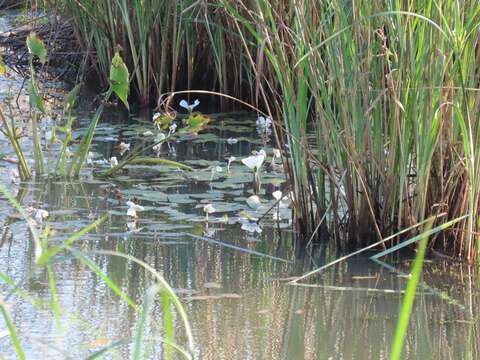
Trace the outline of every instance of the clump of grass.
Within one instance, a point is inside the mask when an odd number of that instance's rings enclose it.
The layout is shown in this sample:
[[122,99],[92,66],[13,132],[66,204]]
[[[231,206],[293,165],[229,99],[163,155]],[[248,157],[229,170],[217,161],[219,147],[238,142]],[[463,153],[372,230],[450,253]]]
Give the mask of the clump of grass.
[[[427,1],[419,3],[387,2],[383,1],[353,2],[337,0],[329,2],[275,2],[264,0],[255,3],[222,1],[222,5],[235,20],[259,84],[257,90],[270,100],[278,117],[277,128],[281,142],[286,141],[289,146],[290,157],[287,168],[293,184],[294,200],[299,230],[307,237],[320,229],[358,246],[378,240],[446,210],[448,221],[469,213],[469,217],[447,232],[431,239],[431,243],[455,255],[475,261],[478,250],[478,167],[480,130],[476,115],[480,109],[477,97],[478,81],[478,28],[480,9],[478,2]],[[328,208],[328,224],[320,222]],[[309,142],[307,136],[315,134],[315,142]]]
[[253,77],[249,71],[234,29],[229,24],[230,18],[226,16],[218,2],[197,2],[190,0],[170,1],[156,0],[119,0],[98,1],[92,0],[53,1],[55,9],[72,20],[76,36],[89,56],[91,65],[96,69],[96,73],[106,85],[108,79],[105,76],[116,49],[121,49],[121,53],[132,75],[132,90],[142,104],[147,104],[156,100],[160,94],[180,88],[191,89],[194,84],[205,84],[200,87],[206,90],[217,90],[227,93],[242,94],[245,83],[253,83]]

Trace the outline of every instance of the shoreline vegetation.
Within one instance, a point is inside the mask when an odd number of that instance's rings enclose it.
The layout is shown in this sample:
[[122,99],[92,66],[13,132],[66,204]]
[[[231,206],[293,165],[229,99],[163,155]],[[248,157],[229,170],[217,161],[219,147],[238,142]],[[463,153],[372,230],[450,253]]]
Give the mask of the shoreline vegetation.
[[274,120],[276,141],[282,150],[284,161],[292,186],[298,234],[306,245],[310,240],[333,238],[351,246],[360,248],[432,217],[438,217],[435,225],[469,215],[450,229],[437,234],[430,239],[431,246],[453,257],[475,263],[478,254],[479,194],[478,167],[480,143],[478,85],[478,30],[480,6],[476,1],[426,1],[421,3],[405,1],[373,1],[357,3],[336,0],[331,2],[257,1],[251,4],[243,1],[198,2],[186,1],[67,1],[52,2],[58,12],[71,21],[77,39],[103,82],[114,51],[119,50],[131,73],[132,95],[142,103],[148,103],[164,93],[179,90],[198,90],[217,91],[246,101],[268,113]]

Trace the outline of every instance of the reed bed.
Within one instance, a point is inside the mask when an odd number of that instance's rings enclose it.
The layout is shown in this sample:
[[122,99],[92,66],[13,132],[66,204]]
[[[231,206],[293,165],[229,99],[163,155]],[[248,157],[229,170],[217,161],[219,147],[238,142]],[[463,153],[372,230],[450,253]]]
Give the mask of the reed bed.
[[293,0],[221,1],[114,1],[66,0],[53,3],[71,18],[77,35],[101,77],[105,76],[114,52],[120,49],[130,71],[135,93],[143,104],[160,94],[178,89],[198,89],[217,90],[260,105],[275,119],[276,139],[286,154],[284,162],[292,184],[297,227],[305,244],[316,238],[334,237],[357,247],[365,246],[439,214],[447,213],[440,221],[449,221],[468,214],[467,218],[450,229],[432,237],[429,244],[453,255],[473,262],[478,258],[479,146],[478,47],[480,6],[477,1],[427,0],[419,2],[378,0],[359,2],[336,0],[330,2]]
[[81,42],[84,51],[89,54],[90,63],[95,69],[102,82],[106,84],[109,64],[116,50],[121,49],[122,55],[132,74],[132,94],[136,95],[140,103],[147,104],[154,101],[160,93],[181,89],[192,88],[193,84],[205,90],[216,90],[226,93],[244,94],[246,88],[245,84],[253,83],[254,79],[248,71],[248,64],[245,60],[239,38],[219,3],[211,1],[201,2],[190,0],[173,1],[153,0],[118,1],[68,0],[51,0],[54,7],[72,21],[77,39]]
[[[329,2],[291,1],[222,2],[229,14],[234,17],[244,39],[245,51],[251,55],[251,64],[261,81],[260,91],[274,104],[274,114],[278,115],[281,138],[286,140],[290,150],[289,171],[293,185],[299,226],[302,233],[311,235],[323,226],[330,235],[339,236],[360,247],[443,212],[447,213],[446,221],[468,214],[467,218],[452,229],[433,238],[430,243],[452,254],[474,262],[480,249],[478,245],[478,202],[479,194],[478,171],[479,144],[478,101],[478,30],[480,5],[475,1],[380,1],[354,2],[337,0]],[[319,225],[326,210],[328,214],[326,224]],[[308,134],[315,134],[313,143],[308,141]]]

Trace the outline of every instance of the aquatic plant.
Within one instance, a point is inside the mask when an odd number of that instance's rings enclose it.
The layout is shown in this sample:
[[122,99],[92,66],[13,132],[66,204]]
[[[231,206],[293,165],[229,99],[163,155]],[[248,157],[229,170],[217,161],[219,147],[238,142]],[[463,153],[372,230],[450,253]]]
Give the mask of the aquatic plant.
[[216,210],[212,204],[205,204],[207,205],[203,206],[203,212],[204,212],[206,217],[206,221],[208,221],[208,218],[209,214],[216,212]]
[[254,188],[255,193],[258,193],[261,184],[260,173],[263,164],[265,160],[266,155],[264,150],[262,150],[256,154],[250,156],[241,160],[242,163],[246,166],[252,171],[254,176],[253,180]]
[[191,114],[195,107],[197,107],[200,103],[201,102],[197,99],[191,104],[190,104],[185,100],[181,100],[179,104],[180,106],[181,107],[187,110]]

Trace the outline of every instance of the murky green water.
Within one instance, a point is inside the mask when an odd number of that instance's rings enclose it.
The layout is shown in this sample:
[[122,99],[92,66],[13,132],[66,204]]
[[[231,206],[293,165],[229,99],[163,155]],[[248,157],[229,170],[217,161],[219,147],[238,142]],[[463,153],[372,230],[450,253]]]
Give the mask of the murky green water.
[[[285,280],[341,256],[332,246],[318,246],[312,254],[302,254],[295,246],[288,208],[281,208],[280,222],[266,216],[261,234],[241,229],[242,210],[259,218],[273,203],[272,192],[286,186],[281,172],[262,174],[261,207],[255,211],[248,208],[245,199],[252,194],[251,175],[237,160],[263,147],[271,155],[271,144],[255,132],[255,119],[249,114],[226,114],[215,116],[208,131],[200,136],[162,146],[161,156],[183,162],[195,168],[193,173],[179,171],[163,166],[131,166],[112,182],[95,179],[87,167],[82,181],[68,182],[58,180],[10,185],[8,170],[13,165],[0,161],[0,176],[24,207],[44,208],[50,212],[48,223],[52,229],[51,243],[60,243],[66,235],[90,223],[99,215],[109,212],[110,216],[102,226],[75,243],[75,247],[85,253],[135,301],[141,304],[145,289],[152,284],[152,277],[131,261],[99,254],[97,250],[115,250],[137,257],[153,267],[163,275],[182,299],[193,327],[197,356],[201,359],[387,359],[406,280],[402,273],[408,273],[410,261],[389,259],[397,272],[363,258],[356,258],[332,268],[306,286],[289,286]],[[0,280],[0,287],[29,359],[85,358],[104,346],[133,337],[138,321],[137,314],[120,299],[91,271],[71,256],[60,256],[53,266],[60,307],[64,311],[57,322],[52,313],[41,310],[17,295],[7,297],[12,288]],[[472,269],[458,264],[431,261],[425,265],[424,283],[428,285],[417,297],[406,342],[405,359],[479,359],[479,286]],[[26,227],[4,199],[0,198],[0,270],[16,281],[20,288],[35,298],[49,300],[52,296],[46,271],[35,268],[33,242]],[[134,118],[127,123],[119,111],[108,112],[98,129],[94,149],[97,161],[120,155],[117,146],[121,141],[136,144],[152,141],[145,133],[153,128],[148,119]],[[163,314],[160,300],[154,308],[147,332],[152,336],[162,336]],[[4,325],[0,320],[0,358],[14,359],[14,351]],[[133,198],[146,208],[135,222],[126,217],[126,201]],[[104,358],[122,359],[131,355],[132,345],[122,345],[109,352]],[[163,348],[160,342],[153,341],[148,344],[152,359],[163,358]],[[210,216],[207,224],[201,207],[210,202],[218,211]],[[19,86],[15,76],[2,80],[2,98],[7,86]],[[5,139],[0,134],[0,154],[13,155]],[[79,111],[80,123],[77,134],[81,133],[89,117]],[[183,330],[177,320],[177,343],[185,343]],[[225,161],[231,156],[238,158],[227,174]],[[211,173],[217,165],[223,171]]]

